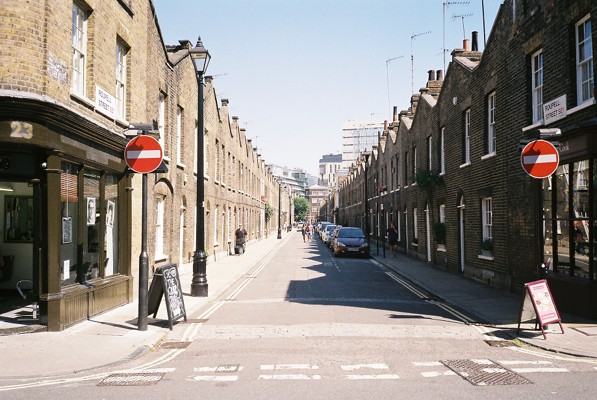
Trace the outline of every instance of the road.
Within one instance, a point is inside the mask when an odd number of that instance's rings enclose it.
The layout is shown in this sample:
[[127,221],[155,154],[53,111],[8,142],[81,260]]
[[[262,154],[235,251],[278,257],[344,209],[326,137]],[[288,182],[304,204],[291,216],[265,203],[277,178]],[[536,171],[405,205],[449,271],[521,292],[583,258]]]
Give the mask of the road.
[[107,376],[95,377],[91,374],[57,385],[49,385],[8,393],[9,398],[115,399],[120,398],[166,399],[200,398],[205,399],[428,399],[433,397],[467,399],[521,399],[564,398],[587,399],[595,397],[597,370],[595,361],[548,353],[494,337],[490,327],[474,323],[473,319],[418,288],[371,259],[335,258],[317,239],[304,244],[300,234],[293,234],[221,296],[181,327],[178,340],[169,340],[152,352]]

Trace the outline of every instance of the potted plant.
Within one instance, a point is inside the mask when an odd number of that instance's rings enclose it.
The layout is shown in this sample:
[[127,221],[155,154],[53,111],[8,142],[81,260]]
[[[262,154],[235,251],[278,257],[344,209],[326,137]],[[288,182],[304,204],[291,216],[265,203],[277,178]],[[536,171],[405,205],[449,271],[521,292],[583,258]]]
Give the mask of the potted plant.
[[482,255],[491,256],[493,247],[493,244],[492,239],[488,238],[485,238],[481,244],[481,249]]

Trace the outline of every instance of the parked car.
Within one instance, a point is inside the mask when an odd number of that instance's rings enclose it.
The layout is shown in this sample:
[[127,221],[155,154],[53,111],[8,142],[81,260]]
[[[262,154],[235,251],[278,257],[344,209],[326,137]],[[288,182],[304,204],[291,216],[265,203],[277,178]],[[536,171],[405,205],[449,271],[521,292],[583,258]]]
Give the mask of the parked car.
[[329,238],[330,234],[334,229],[337,226],[334,224],[328,224],[322,229],[321,234],[321,238],[323,243],[325,244],[329,243]]
[[361,228],[355,227],[343,227],[338,230],[333,242],[333,247],[334,256],[347,255],[355,254],[356,255],[360,255],[365,257],[369,257],[370,251],[369,243],[367,243],[365,234]]
[[336,225],[336,226],[333,231],[329,234],[329,238],[328,243],[327,243],[331,250],[332,247],[333,241],[339,229],[342,228],[342,225]]
[[326,226],[331,224],[331,222],[323,221],[325,222],[320,222],[319,226],[318,224],[318,228],[316,231],[320,238],[322,237],[322,233]]

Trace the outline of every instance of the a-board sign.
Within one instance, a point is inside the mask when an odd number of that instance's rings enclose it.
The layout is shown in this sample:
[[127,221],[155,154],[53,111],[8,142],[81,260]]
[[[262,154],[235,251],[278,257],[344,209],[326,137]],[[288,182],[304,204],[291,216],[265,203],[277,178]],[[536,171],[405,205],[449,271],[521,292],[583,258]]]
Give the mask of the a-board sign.
[[185,322],[187,320],[182,291],[178,272],[176,264],[168,264],[157,268],[150,286],[148,298],[148,315],[153,313],[155,319],[163,294],[165,298],[170,328],[172,330],[174,321],[184,317]]
[[525,291],[521,307],[518,328],[518,332],[520,332],[520,326],[523,320],[535,319],[536,323],[535,326],[539,325],[545,339],[547,339],[545,332],[545,326],[552,323],[558,322],[562,332],[564,332],[559,314],[548,285],[547,281],[544,279],[525,284]]

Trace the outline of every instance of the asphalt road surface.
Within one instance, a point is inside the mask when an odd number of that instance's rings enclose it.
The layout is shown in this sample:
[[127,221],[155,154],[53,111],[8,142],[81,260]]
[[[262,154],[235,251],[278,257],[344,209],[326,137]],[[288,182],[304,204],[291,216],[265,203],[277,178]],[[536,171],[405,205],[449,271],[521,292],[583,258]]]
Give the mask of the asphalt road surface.
[[32,388],[17,392],[5,393],[2,398],[119,399],[409,399],[594,399],[597,388],[597,365],[594,360],[581,359],[544,352],[493,336],[491,327],[480,325],[448,304],[444,304],[371,259],[353,258],[334,258],[318,239],[304,244],[300,233],[291,233],[284,243],[197,315],[192,315],[176,340],[165,342],[159,348],[108,376],[74,379],[66,383]]

